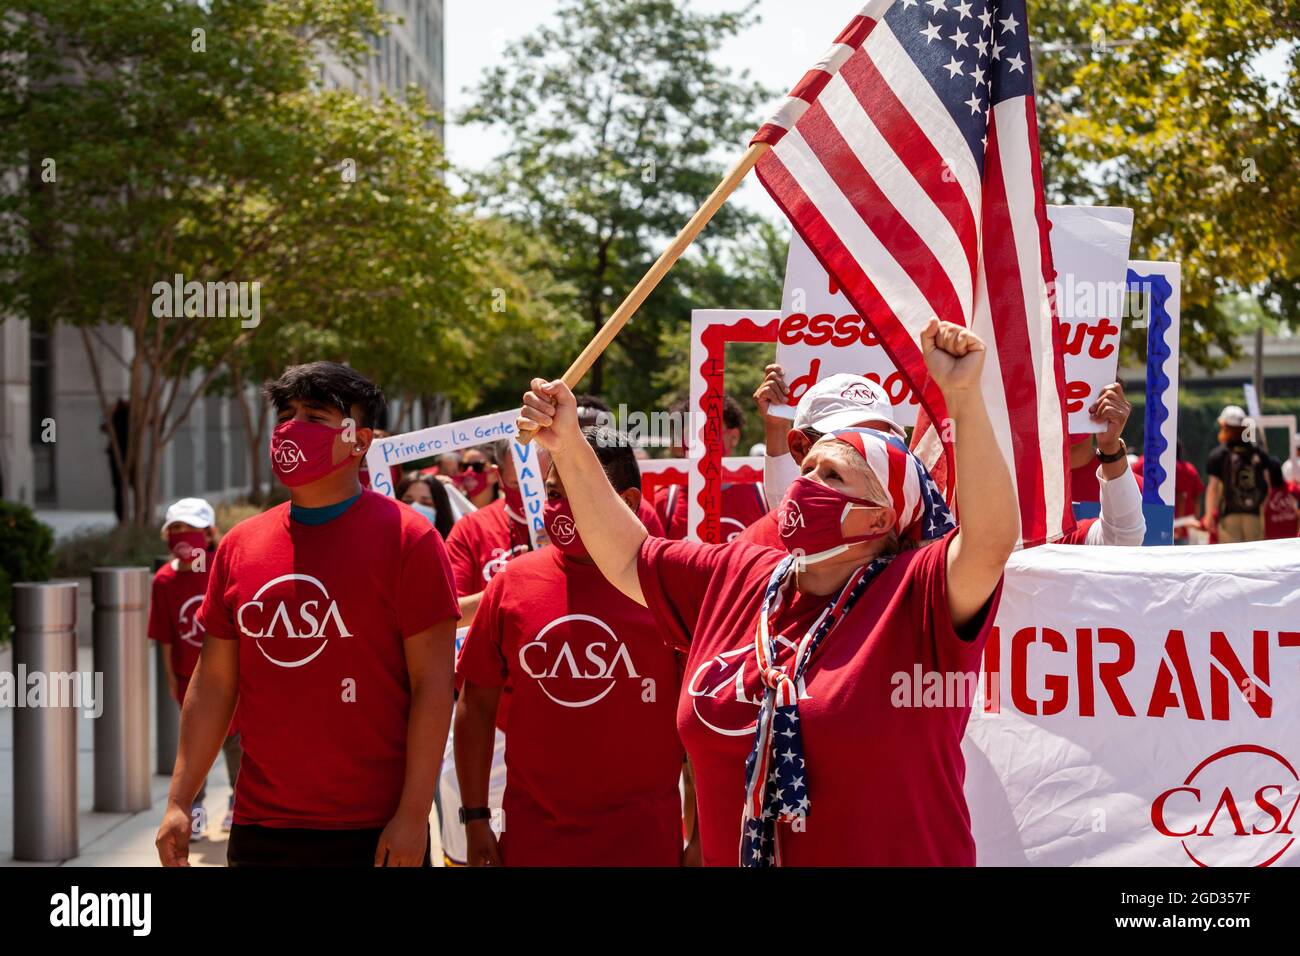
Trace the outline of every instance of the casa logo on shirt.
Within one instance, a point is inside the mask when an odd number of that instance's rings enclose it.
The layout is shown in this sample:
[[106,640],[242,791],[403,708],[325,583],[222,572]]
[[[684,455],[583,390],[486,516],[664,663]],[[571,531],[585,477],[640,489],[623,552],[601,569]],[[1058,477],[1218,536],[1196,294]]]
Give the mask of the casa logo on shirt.
[[492,550],[491,557],[482,567],[482,576],[485,583],[491,580],[493,576],[503,570],[508,562],[521,554],[528,553],[531,549],[529,543],[522,543],[510,549],[497,548]]
[[273,455],[274,462],[283,472],[288,473],[294,471],[299,465],[306,461],[306,456],[297,443],[289,438],[278,443]]
[[550,622],[529,642],[520,646],[518,656],[520,668],[536,681],[545,695],[560,706],[575,708],[591,706],[608,696],[621,679],[640,679],[627,646],[603,620],[586,614],[569,614]]
[[841,393],[841,397],[859,404],[866,405],[874,405],[876,402],[876,396],[871,389],[861,383],[855,383],[845,388]]
[[1179,840],[1188,858],[1198,866],[1270,866],[1294,851],[1300,793],[1300,776],[1288,758],[1270,748],[1253,744],[1241,744],[1222,749],[1200,762],[1181,783],[1160,793],[1151,804],[1150,814],[1153,827],[1166,838]]
[[332,639],[351,637],[352,633],[345,623],[337,603],[320,580],[308,574],[290,573],[275,578],[261,586],[251,599],[240,606],[236,614],[236,623],[243,634],[256,640],[258,649],[268,661],[278,666],[292,668],[304,666],[321,655]]
[[571,543],[577,536],[577,530],[574,521],[566,515],[560,515],[552,522],[551,529],[554,538],[560,543],[566,545]]
[[[724,652],[700,664],[691,675],[686,690],[696,717],[711,732],[725,736],[746,736],[755,733],[757,714],[764,692],[754,660],[754,647],[747,646]],[[782,636],[777,636],[779,662],[784,651],[794,651],[795,643]],[[798,685],[798,699],[803,700],[811,698],[802,677]]]
[[797,531],[805,527],[805,520],[799,505],[794,501],[790,501],[785,504],[780,514],[780,533],[782,537],[789,537]]
[[195,647],[202,647],[204,631],[197,620],[197,613],[202,603],[204,595],[200,594],[191,597],[183,603],[178,612],[178,631],[181,640]]

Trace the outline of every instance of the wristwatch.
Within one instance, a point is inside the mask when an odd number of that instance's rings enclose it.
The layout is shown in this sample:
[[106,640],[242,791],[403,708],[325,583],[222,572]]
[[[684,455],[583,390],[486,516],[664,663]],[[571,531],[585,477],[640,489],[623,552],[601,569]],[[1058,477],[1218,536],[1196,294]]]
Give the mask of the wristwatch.
[[1105,454],[1097,447],[1096,454],[1097,459],[1104,464],[1113,463],[1127,456],[1127,447],[1123,439],[1119,439],[1119,450],[1112,454]]
[[488,807],[477,807],[471,808],[461,807],[459,810],[459,821],[463,825],[473,821],[484,819],[490,819],[492,810]]

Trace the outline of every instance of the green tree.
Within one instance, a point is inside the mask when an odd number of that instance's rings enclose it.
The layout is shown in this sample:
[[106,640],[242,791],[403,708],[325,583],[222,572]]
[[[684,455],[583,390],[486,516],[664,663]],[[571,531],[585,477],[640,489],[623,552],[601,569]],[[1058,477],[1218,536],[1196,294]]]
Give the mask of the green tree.
[[1038,94],[1046,184],[1051,200],[1129,205],[1136,211],[1133,258],[1175,259],[1183,263],[1182,355],[1205,366],[1213,344],[1232,356],[1241,327],[1231,306],[1235,293],[1252,292],[1275,317],[1291,318],[1300,295],[1300,50],[1300,7],[1292,0],[1149,0],[1143,3],[1116,3],[1105,0],[1045,0],[1030,4],[1031,26],[1037,42]]
[[[754,22],[752,2],[736,13],[695,14],[683,0],[566,0],[552,22],[508,49],[501,64],[488,70],[462,120],[500,130],[508,146],[477,184],[488,208],[535,229],[558,255],[553,264],[556,276],[574,289],[571,307],[587,321],[586,338],[595,332],[720,180],[726,166],[754,131],[763,89],[717,65],[716,48]],[[734,306],[751,292],[739,281],[714,273],[707,283],[695,281],[755,220],[731,203],[720,212],[686,260],[673,271],[591,373],[588,390],[644,408],[658,396],[647,372],[662,365],[661,338],[688,320],[690,308]],[[556,368],[542,368],[535,359],[533,371],[558,375],[577,352],[570,352]],[[711,293],[706,299],[686,294],[692,289]]]
[[[318,358],[347,360],[392,388],[426,396],[442,390],[470,401],[477,392],[473,378],[451,371],[490,343],[493,331],[508,320],[527,323],[529,311],[495,314],[483,270],[504,255],[449,189],[434,117],[418,96],[374,102],[347,92],[319,90],[315,81],[318,58],[325,49],[357,67],[369,52],[366,36],[385,28],[373,0],[217,0],[202,4],[141,0],[16,0],[0,29],[0,138],[21,153],[4,164],[24,170],[16,188],[0,191],[0,272],[17,280],[0,286],[0,310],[22,311],[39,323],[65,322],[80,326],[106,417],[111,401],[104,374],[109,362],[122,365],[129,381],[130,438],[112,449],[132,490],[130,521],[150,523],[157,503],[161,450],[211,383],[257,381],[275,364]],[[179,273],[188,281],[261,283],[260,322],[189,307],[173,316],[155,287]],[[124,354],[110,348],[97,329],[104,323],[128,327],[133,346]],[[198,390],[185,387],[194,370],[204,372]]]

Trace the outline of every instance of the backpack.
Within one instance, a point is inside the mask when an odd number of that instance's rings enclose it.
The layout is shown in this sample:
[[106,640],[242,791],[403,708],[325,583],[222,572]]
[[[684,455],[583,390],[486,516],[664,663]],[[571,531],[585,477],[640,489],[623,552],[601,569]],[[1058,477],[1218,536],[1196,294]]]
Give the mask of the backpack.
[[1225,472],[1225,500],[1227,513],[1258,513],[1268,494],[1268,490],[1262,453],[1251,444],[1231,448]]

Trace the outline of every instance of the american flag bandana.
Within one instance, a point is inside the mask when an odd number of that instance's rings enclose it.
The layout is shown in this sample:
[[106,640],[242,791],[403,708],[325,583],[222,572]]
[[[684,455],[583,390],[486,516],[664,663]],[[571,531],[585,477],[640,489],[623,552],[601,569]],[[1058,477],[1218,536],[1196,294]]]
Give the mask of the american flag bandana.
[[867,428],[851,428],[832,432],[826,437],[850,445],[864,460],[888,495],[896,516],[896,529],[901,542],[915,542],[933,540],[944,536],[957,526],[939,488],[918,456],[911,452],[902,440],[891,434]]
[[[746,796],[741,828],[740,865],[755,868],[781,866],[781,850],[776,823],[806,824],[811,806],[809,776],[804,755],[798,703],[799,689],[810,660],[832,629],[847,615],[872,581],[895,557],[886,554],[857,569],[799,642],[791,662],[777,665],[777,639],[772,626],[789,596],[795,555],[786,558],[776,567],[767,586],[757,628],[755,652],[759,673],[766,689],[757,720],[754,745],[746,762]],[[835,440],[845,442],[859,452],[892,499],[900,541],[920,541],[941,537],[956,527],[942,495],[922,463],[899,438],[869,429],[849,429],[830,433]]]

